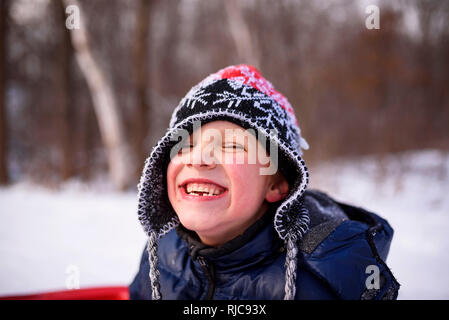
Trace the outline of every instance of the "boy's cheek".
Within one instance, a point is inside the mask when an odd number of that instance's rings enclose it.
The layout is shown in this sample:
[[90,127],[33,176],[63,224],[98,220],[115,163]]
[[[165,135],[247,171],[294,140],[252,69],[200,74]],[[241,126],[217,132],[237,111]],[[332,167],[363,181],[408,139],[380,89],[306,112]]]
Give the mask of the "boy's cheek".
[[174,157],[170,160],[169,166],[178,166],[183,164],[188,160],[184,159],[188,156],[187,155],[179,156],[178,155]]
[[253,194],[254,192],[258,192],[261,187],[264,183],[266,177],[259,174],[260,165],[249,165],[245,164],[241,165],[236,164],[228,167],[227,168],[228,173],[231,177],[232,185],[233,190],[234,188],[234,192],[237,196],[244,197]]
[[[241,164],[236,163],[229,165],[226,166],[228,174],[238,179],[244,183],[247,182],[256,182],[260,180],[261,181],[260,179],[264,179],[264,175],[260,175],[259,169],[263,167],[259,164],[251,164],[245,163]],[[257,179],[257,181],[254,181],[254,179]],[[251,180],[249,181],[246,180]]]
[[179,162],[171,161],[168,166],[167,171],[167,183],[168,191],[169,193],[173,191],[176,184],[176,179],[177,175],[181,169],[182,167]]

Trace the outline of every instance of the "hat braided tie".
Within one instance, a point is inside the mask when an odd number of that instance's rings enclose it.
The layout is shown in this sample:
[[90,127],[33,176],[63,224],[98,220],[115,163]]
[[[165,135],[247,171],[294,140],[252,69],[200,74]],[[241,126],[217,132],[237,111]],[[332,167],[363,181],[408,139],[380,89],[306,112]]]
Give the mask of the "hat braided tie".
[[157,269],[158,263],[157,248],[158,248],[156,232],[152,231],[150,234],[149,239],[147,246],[147,250],[149,255],[149,263],[150,267],[149,274],[151,284],[152,292],[152,300],[161,300],[162,297],[160,291],[160,274],[158,268]]
[[285,265],[286,269],[285,284],[285,293],[284,300],[294,300],[296,292],[296,287],[297,265],[297,257],[298,251],[296,237],[292,235],[289,235],[286,240],[287,251]]

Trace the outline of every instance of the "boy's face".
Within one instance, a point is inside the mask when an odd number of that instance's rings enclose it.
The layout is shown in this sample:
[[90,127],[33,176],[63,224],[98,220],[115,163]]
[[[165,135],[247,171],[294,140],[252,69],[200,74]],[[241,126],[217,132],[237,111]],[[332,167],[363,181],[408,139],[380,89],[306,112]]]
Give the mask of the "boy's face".
[[[220,245],[232,239],[242,233],[252,224],[264,214],[268,206],[268,202],[275,202],[284,198],[288,190],[288,184],[279,172],[273,175],[260,175],[260,169],[271,165],[256,157],[256,162],[249,154],[257,148],[263,148],[254,135],[250,134],[236,124],[226,121],[213,121],[204,125],[193,133],[178,154],[172,158],[167,170],[167,183],[169,199],[182,224],[188,229],[195,231],[199,236],[203,243],[214,246]],[[265,148],[262,153],[266,156]]]

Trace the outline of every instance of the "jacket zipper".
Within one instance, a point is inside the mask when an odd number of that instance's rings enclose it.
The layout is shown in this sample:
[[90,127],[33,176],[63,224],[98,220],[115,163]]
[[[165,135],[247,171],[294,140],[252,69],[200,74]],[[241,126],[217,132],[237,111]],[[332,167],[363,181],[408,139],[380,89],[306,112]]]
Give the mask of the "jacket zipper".
[[209,285],[207,293],[205,300],[210,300],[212,299],[214,294],[215,286],[214,272],[212,264],[208,265],[205,260],[203,256],[198,256],[197,259],[202,269],[206,276],[209,283]]

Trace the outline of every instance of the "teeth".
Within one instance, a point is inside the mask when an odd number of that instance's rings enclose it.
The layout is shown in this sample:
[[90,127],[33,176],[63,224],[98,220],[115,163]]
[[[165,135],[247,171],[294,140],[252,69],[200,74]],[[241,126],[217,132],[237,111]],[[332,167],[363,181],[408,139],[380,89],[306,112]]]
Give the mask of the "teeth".
[[194,195],[200,195],[197,193],[202,193],[203,196],[209,196],[218,195],[224,192],[225,191],[221,188],[215,185],[211,184],[206,184],[200,183],[202,184],[194,183],[188,183],[185,187],[187,193]]

